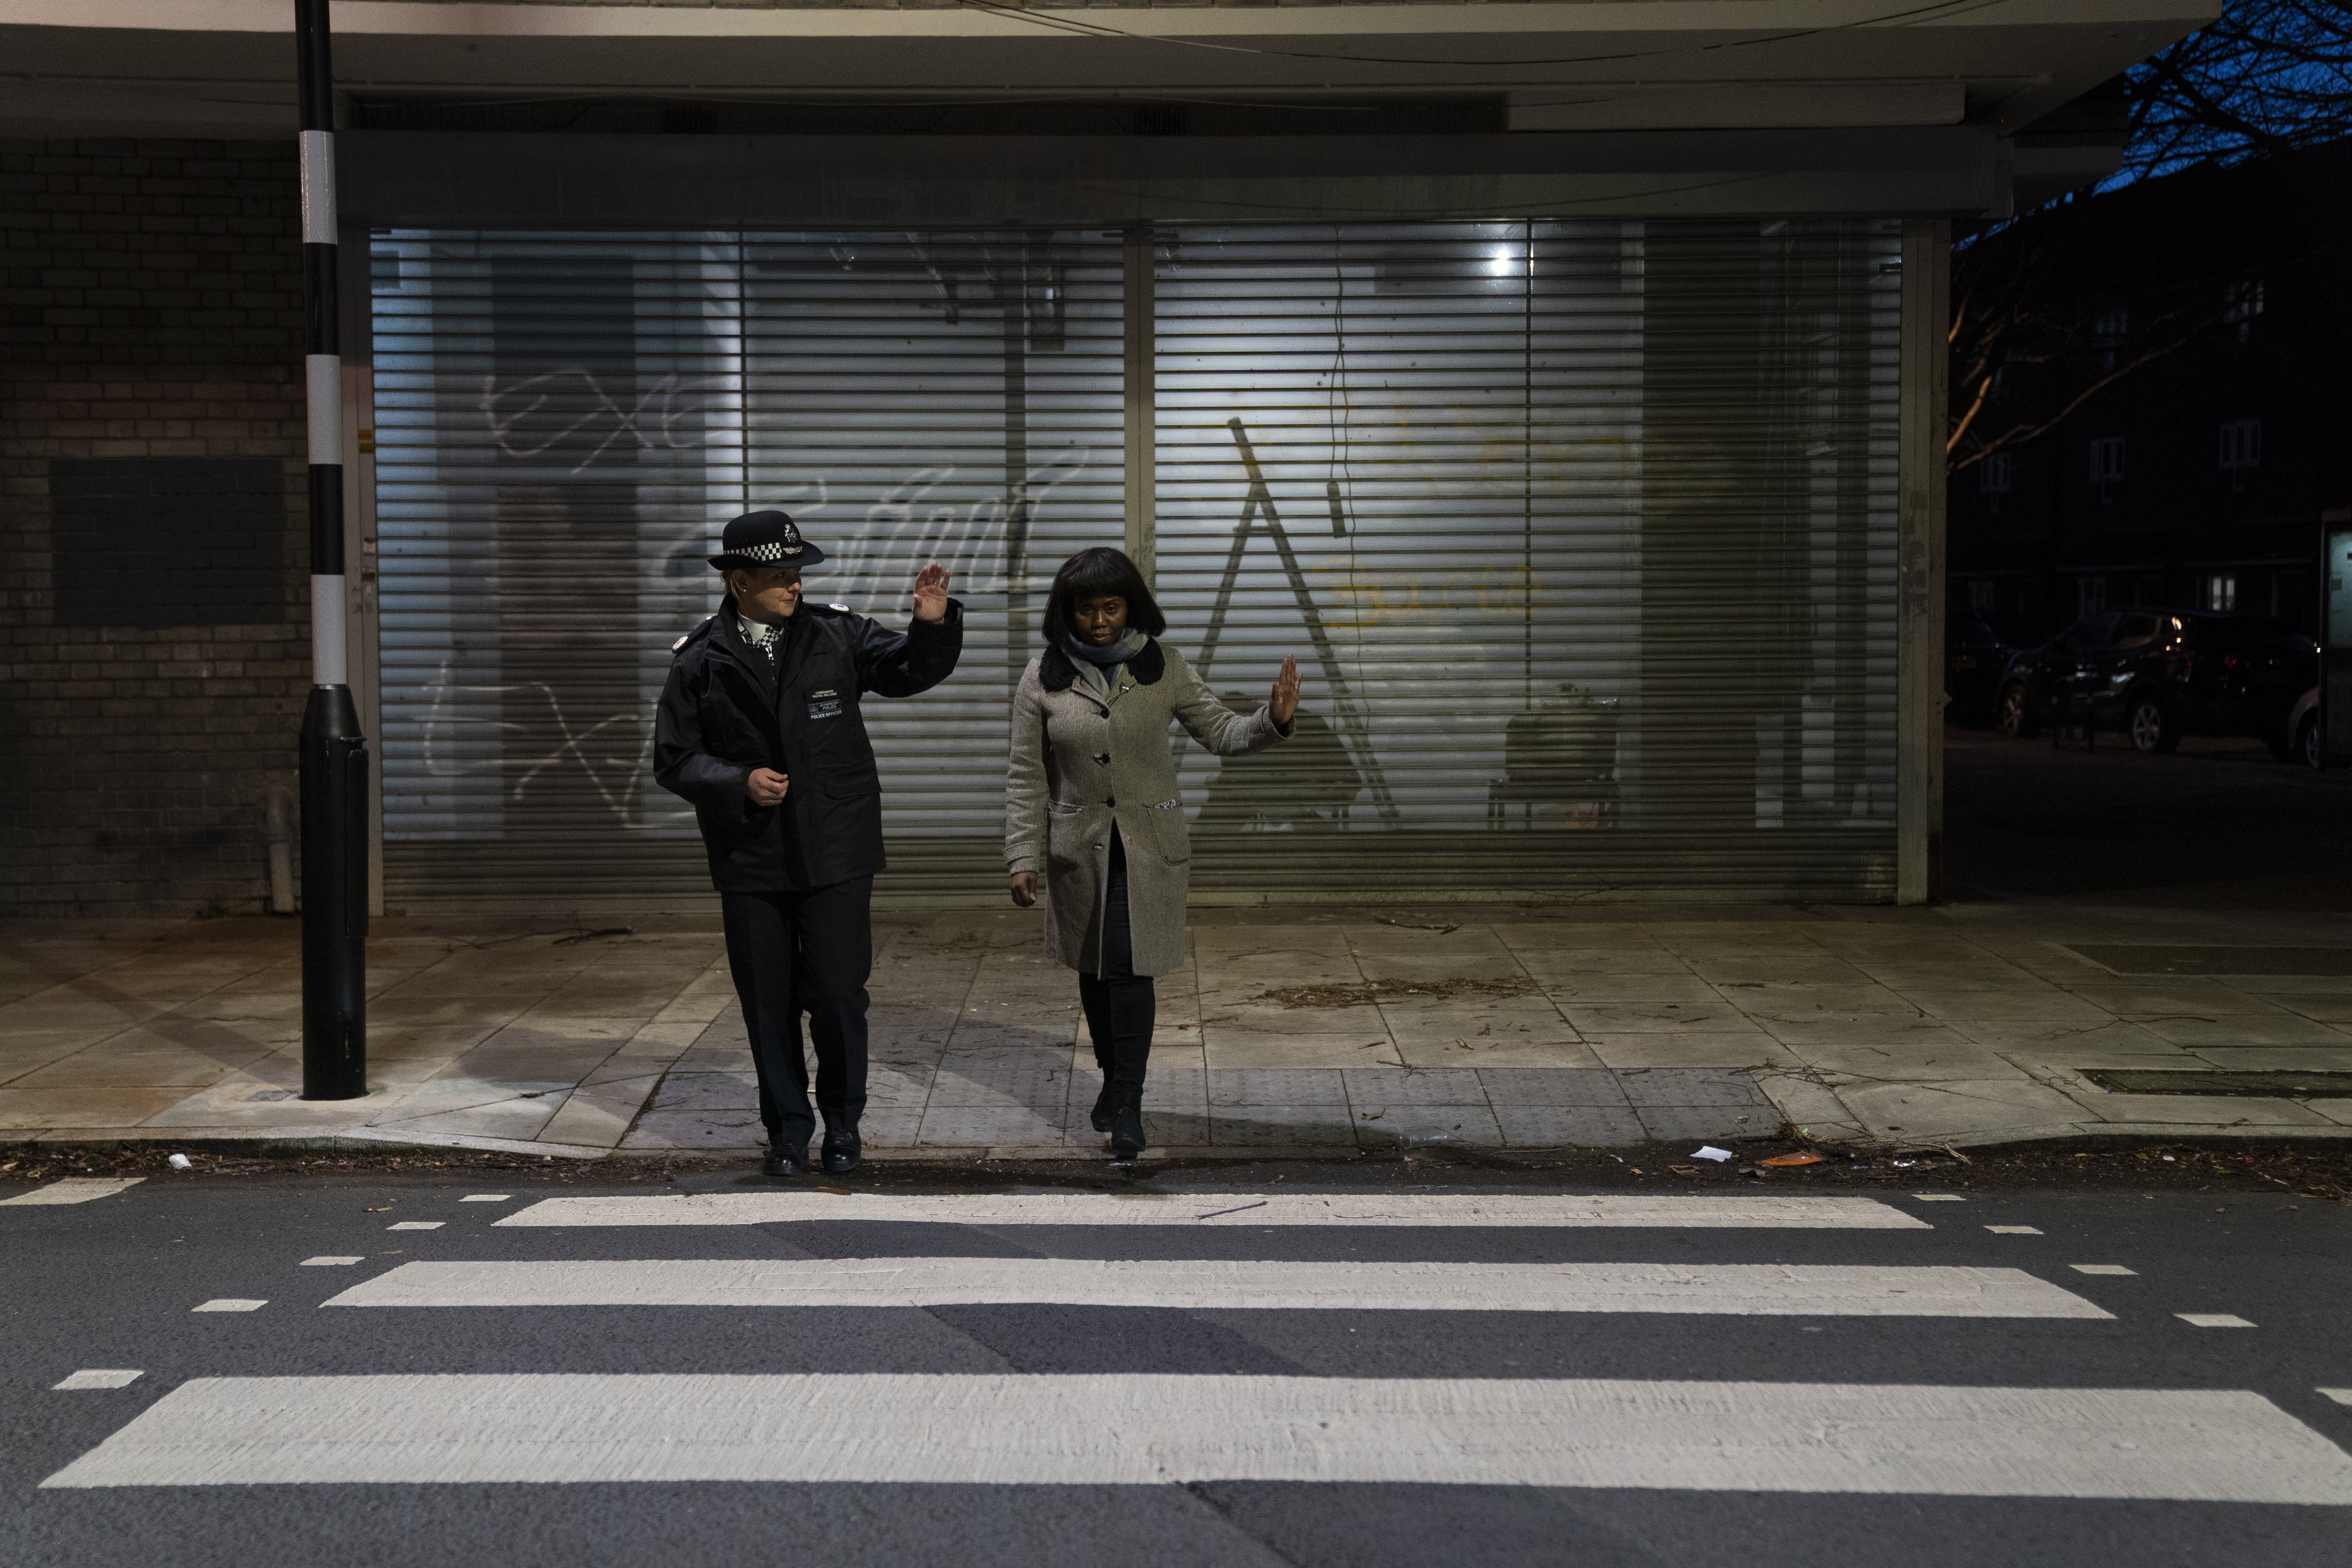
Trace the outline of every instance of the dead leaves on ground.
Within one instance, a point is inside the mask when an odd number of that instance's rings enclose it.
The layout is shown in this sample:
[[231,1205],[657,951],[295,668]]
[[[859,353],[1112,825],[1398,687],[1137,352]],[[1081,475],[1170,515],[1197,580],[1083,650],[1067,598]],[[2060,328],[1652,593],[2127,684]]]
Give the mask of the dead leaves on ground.
[[1321,984],[1276,988],[1262,993],[1253,1000],[1290,1008],[1344,1008],[1419,998],[1439,1000],[1461,997],[1509,998],[1538,991],[1537,982],[1524,975],[1489,978],[1456,978],[1421,981],[1380,980],[1353,984]]

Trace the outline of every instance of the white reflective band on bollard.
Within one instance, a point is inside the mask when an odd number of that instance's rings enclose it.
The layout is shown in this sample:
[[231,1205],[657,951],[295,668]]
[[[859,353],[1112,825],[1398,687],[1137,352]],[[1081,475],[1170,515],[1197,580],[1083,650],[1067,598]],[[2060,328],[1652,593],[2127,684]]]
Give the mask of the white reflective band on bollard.
[[346,578],[343,574],[326,575],[313,574],[310,580],[313,636],[314,685],[323,687],[348,685],[346,638]]
[[306,388],[308,402],[308,462],[314,466],[335,466],[343,463],[341,445],[341,412],[342,384],[341,355],[311,354],[306,356]]
[[337,244],[337,204],[332,132],[323,131],[303,131],[299,133],[303,239],[306,244]]

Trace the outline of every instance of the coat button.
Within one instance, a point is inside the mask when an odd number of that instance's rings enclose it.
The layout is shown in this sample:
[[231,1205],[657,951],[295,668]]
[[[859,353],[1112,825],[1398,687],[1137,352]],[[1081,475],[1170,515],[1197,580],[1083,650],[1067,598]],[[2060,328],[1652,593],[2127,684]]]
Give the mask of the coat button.
[[1107,797],[1104,804],[1107,807],[1115,807],[1116,804],[1115,798],[1110,797]]
[[1093,759],[1100,764],[1108,764],[1112,759],[1108,753],[1097,754]]

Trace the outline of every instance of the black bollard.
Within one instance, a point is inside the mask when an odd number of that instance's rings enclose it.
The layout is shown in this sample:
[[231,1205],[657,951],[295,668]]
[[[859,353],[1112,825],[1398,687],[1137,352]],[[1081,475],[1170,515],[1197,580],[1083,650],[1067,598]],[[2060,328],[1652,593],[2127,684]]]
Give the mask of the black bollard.
[[309,407],[310,523],[314,686],[306,708],[299,742],[303,968],[304,1100],[345,1100],[364,1096],[366,1086],[364,986],[367,909],[367,747],[348,684],[341,449],[341,370],[336,289],[337,246],[328,0],[296,0],[303,245],[308,336],[306,371]]
[[300,805],[303,878],[303,1099],[344,1100],[366,1094],[364,957],[368,907],[365,856],[368,756],[348,685],[315,686],[308,703],[300,740]]

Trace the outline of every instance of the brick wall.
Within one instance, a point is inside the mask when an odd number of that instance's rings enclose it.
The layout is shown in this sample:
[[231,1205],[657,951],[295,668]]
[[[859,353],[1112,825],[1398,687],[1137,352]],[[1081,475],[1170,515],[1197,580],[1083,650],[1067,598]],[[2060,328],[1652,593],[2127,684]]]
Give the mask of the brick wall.
[[[0,916],[247,913],[267,906],[266,809],[270,792],[294,786],[296,733],[308,688],[307,540],[302,512],[304,436],[298,177],[292,143],[0,141]],[[278,461],[285,478],[284,605],[263,624],[156,623],[152,605],[138,613],[148,624],[58,624],[52,566],[53,516],[48,478],[54,458],[262,458]]]

